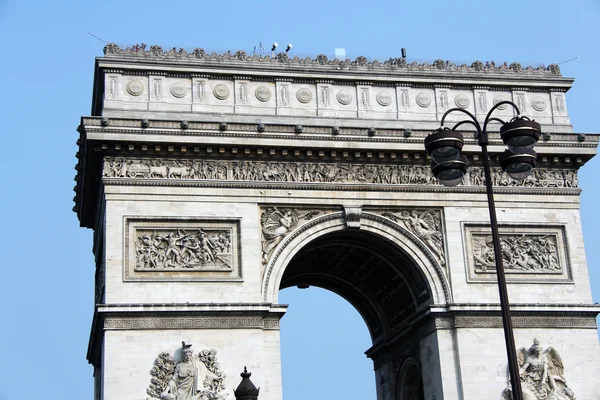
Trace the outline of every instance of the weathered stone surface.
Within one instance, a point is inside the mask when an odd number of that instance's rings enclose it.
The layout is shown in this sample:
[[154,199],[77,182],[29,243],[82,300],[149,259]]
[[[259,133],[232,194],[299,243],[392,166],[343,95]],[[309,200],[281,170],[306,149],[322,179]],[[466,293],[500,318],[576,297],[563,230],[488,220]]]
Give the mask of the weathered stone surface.
[[[221,54],[139,45],[124,50],[111,43],[98,61],[93,116],[81,119],[74,206],[82,225],[95,230],[96,280],[96,311],[88,355],[105,399],[185,399],[198,394],[218,399],[222,388],[235,388],[240,380],[233,373],[246,364],[263,399],[277,400],[282,398],[278,323],[286,308],[277,304],[280,287],[317,285],[342,294],[363,315],[374,345],[366,353],[374,362],[378,400],[391,400],[420,395],[424,398],[472,399],[485,393],[499,399],[507,383],[503,336],[489,235],[489,218],[482,165],[474,131],[464,131],[469,170],[460,186],[444,188],[434,180],[422,140],[438,126],[442,114],[455,106],[482,118],[498,102],[509,99],[542,124],[545,137],[537,144],[538,162],[533,174],[523,181],[512,180],[499,170],[497,156],[505,149],[494,124],[489,138],[494,190],[517,345],[529,345],[536,338],[553,351],[523,351],[522,377],[535,396],[572,398],[566,388],[584,400],[597,395],[598,346],[595,318],[600,308],[592,303],[581,228],[577,171],[595,154],[599,136],[573,134],[564,97],[573,80],[560,76],[557,66],[535,69],[514,63],[474,62],[470,67],[437,60],[431,64],[408,63],[404,58],[380,62],[361,57],[351,60],[251,56],[242,51]],[[563,363],[563,372],[548,367],[552,379],[540,379],[533,365],[543,360]],[[184,370],[207,385],[188,392]],[[511,107],[501,107],[494,115],[506,121],[514,116]],[[183,357],[191,342],[197,353]]]

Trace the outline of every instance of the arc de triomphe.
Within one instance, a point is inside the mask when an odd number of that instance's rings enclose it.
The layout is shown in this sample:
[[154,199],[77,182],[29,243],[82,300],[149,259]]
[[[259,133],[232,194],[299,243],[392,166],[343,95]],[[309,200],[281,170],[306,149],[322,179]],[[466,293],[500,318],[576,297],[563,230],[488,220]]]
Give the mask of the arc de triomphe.
[[[423,141],[450,107],[460,107],[482,118],[498,101],[511,100],[542,125],[544,135],[537,146],[538,166],[526,181],[513,181],[497,168],[497,156],[504,148],[497,132],[491,135],[491,156],[503,254],[521,366],[523,387],[537,399],[598,399],[600,360],[595,317],[600,310],[592,301],[580,221],[577,170],[595,155],[599,136],[573,133],[564,96],[574,80],[562,76],[556,65],[537,69],[477,62],[468,67],[438,60],[431,64],[407,64],[404,58],[369,62],[363,56],[353,61],[289,58],[285,52],[272,57],[250,56],[241,51],[221,55],[141,46],[124,49],[110,43],[96,63],[91,116],[81,119],[74,209],[83,227],[94,229],[94,252],[96,259],[96,304],[88,356],[95,369],[96,399],[224,399],[239,382],[238,373],[247,364],[262,400],[281,400],[279,322],[287,307],[278,303],[278,291],[283,287],[315,285],[333,291],[348,300],[362,315],[373,339],[367,353],[374,365],[378,400],[435,399],[501,399],[508,380],[483,175],[474,134],[465,132],[470,169],[461,186],[446,189],[433,179]],[[496,116],[511,119],[511,108],[502,108]]]

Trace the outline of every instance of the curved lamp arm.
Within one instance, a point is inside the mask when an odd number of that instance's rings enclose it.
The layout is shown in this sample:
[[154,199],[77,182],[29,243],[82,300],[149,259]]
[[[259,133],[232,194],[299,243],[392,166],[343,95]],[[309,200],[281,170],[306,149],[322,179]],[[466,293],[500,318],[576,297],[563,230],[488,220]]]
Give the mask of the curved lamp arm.
[[484,122],[483,131],[485,132],[487,128],[488,123],[492,121],[497,121],[499,120],[495,118],[491,118],[491,114],[499,107],[503,105],[507,104],[513,107],[516,112],[517,116],[521,115],[519,108],[512,102],[507,100],[498,103],[493,106],[488,113]]

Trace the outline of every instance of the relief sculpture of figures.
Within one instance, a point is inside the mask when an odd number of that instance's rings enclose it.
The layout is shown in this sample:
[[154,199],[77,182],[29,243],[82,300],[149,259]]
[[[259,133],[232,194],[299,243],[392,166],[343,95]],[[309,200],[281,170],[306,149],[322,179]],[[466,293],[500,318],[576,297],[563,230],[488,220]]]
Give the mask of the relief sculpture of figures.
[[190,345],[183,342],[178,361],[167,352],[161,353],[156,359],[150,373],[152,377],[147,393],[149,396],[146,400],[221,400],[227,397],[224,391],[225,387],[223,381],[225,376],[216,360],[216,353],[215,349],[203,350],[195,357]]
[[261,224],[263,237],[262,248],[262,263],[266,264],[269,256],[273,250],[290,231],[297,226],[300,219],[309,220],[319,213],[319,211],[310,211],[302,213],[294,209],[286,208],[279,210],[276,206],[265,210],[261,216]]
[[[257,161],[189,160],[151,159],[128,159],[121,157],[106,157],[103,176],[107,178],[199,180],[225,180],[263,182],[301,182],[308,183],[414,185],[439,185],[427,166],[417,165],[389,165],[371,164]],[[578,188],[577,170],[563,170],[535,169],[532,175],[521,181],[513,180],[499,168],[491,168],[492,186],[503,187],[548,188]],[[472,167],[465,176],[461,186],[483,186],[485,182],[482,168]]]
[[[554,348],[550,347],[543,349],[538,340],[534,339],[532,346],[528,349],[523,348],[519,349],[517,353],[520,369],[519,371],[524,400],[575,400],[576,398],[573,392],[568,386],[564,374],[564,368],[562,360],[558,353]],[[512,400],[512,394],[509,384],[502,394],[501,400]]]
[[[517,272],[544,273],[558,273],[562,272],[562,266],[560,266],[555,235],[526,235],[500,235],[500,245],[504,267],[509,271]],[[473,256],[475,263],[475,271],[481,273],[491,271],[495,271],[495,259],[492,242],[492,237],[484,235],[473,235]]]
[[135,244],[136,260],[136,270],[177,269],[207,269],[228,270],[232,269],[232,252],[231,233],[226,230],[205,231],[201,229],[193,232],[189,232],[179,229],[161,232],[157,231],[150,233],[138,232]]
[[411,210],[405,210],[399,213],[384,212],[382,215],[402,225],[426,244],[431,251],[433,251],[441,266],[445,264],[444,245],[441,222],[441,214],[439,210],[427,210],[423,211]]

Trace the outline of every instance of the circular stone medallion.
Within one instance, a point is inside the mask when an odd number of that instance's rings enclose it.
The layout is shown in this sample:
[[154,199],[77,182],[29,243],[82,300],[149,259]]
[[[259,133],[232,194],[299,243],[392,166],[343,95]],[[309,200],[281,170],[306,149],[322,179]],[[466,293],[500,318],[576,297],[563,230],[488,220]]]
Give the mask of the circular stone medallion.
[[546,108],[546,102],[544,98],[539,96],[532,99],[531,104],[532,106],[535,110],[540,112],[545,110]]
[[376,101],[382,106],[389,106],[392,102],[393,99],[391,94],[387,91],[382,91],[377,93],[376,97]]
[[143,83],[137,80],[136,80],[129,82],[126,87],[127,92],[131,95],[134,96],[139,96],[143,93],[144,89]]
[[416,102],[420,107],[425,108],[429,107],[431,103],[431,97],[426,93],[422,92],[416,95]]
[[187,87],[186,83],[180,82],[176,82],[178,83],[174,83],[170,88],[170,91],[173,96],[177,98],[181,98],[185,97],[188,91],[188,87]]
[[296,93],[296,97],[299,102],[304,104],[309,103],[312,99],[312,93],[309,89],[305,88],[300,88]]
[[[493,99],[493,104],[496,105],[501,102],[503,101],[507,101],[508,99],[503,96],[495,96]],[[497,109],[502,110],[504,110],[508,108],[508,104],[504,104],[498,107],[497,108]]]
[[271,91],[268,87],[264,86],[259,86],[255,91],[255,95],[258,100],[262,102],[266,102],[270,100],[272,95]]
[[214,96],[218,99],[220,100],[224,100],[228,98],[230,94],[230,90],[229,89],[226,85],[222,84],[219,84],[214,87],[213,92]]
[[349,91],[345,90],[342,90],[337,93],[336,98],[340,104],[345,105],[349,105],[352,101],[352,95]]
[[457,107],[464,109],[468,108],[470,104],[470,100],[467,96],[463,94],[460,94],[455,97],[454,101]]

